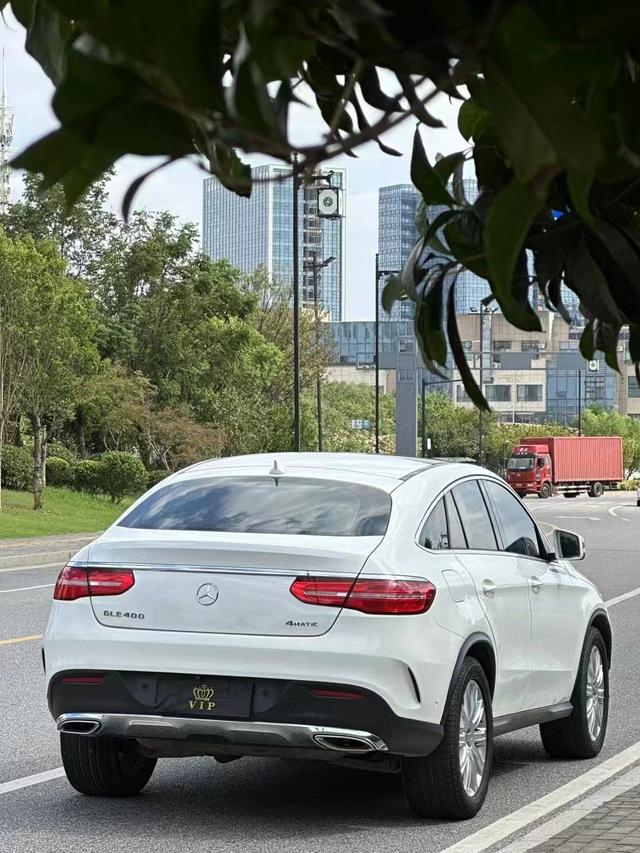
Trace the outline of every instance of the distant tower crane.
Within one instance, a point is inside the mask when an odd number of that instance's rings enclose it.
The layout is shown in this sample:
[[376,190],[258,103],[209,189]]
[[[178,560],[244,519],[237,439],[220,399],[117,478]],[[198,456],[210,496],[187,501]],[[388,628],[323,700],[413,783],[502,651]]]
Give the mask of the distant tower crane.
[[0,214],[6,214],[11,200],[10,174],[11,170],[9,159],[13,137],[13,113],[7,101],[6,90],[5,61],[5,54],[3,48],[2,57],[2,90],[0,96]]

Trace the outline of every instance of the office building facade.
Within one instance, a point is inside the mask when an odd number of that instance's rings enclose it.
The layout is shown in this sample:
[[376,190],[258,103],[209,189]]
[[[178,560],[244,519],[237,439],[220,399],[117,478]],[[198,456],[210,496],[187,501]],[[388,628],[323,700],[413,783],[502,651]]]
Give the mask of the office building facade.
[[[262,265],[270,277],[286,286],[293,286],[293,191],[290,167],[275,165],[264,165],[252,168],[253,186],[251,198],[241,198],[221,185],[215,177],[206,178],[203,185],[203,224],[202,245],[204,253],[214,260],[226,259],[248,276]],[[340,320],[344,317],[345,294],[345,249],[346,173],[344,169],[318,170],[319,179],[310,185],[301,186],[298,193],[300,254],[299,271],[302,305],[312,306],[314,299],[313,262],[320,263],[331,256],[334,260],[317,273],[319,305],[324,315],[333,320]],[[327,219],[318,215],[318,189],[330,185],[341,189],[342,216]]]

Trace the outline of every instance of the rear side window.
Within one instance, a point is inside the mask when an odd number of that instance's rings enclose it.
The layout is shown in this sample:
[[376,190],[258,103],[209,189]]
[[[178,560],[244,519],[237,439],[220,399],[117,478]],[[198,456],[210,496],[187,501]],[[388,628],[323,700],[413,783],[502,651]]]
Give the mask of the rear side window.
[[119,522],[119,527],[241,533],[258,533],[345,536],[381,536],[385,533],[391,509],[391,498],[385,491],[365,485],[324,479],[285,477],[277,479],[270,477],[245,477],[237,476],[182,481],[171,484],[148,496]]
[[457,507],[450,492],[445,495],[445,502],[449,525],[449,545],[451,549],[467,549],[467,543]]
[[486,550],[497,550],[497,542],[486,504],[477,481],[465,481],[451,490],[459,511],[463,524],[469,549]]
[[443,499],[441,499],[430,513],[421,533],[419,542],[424,547],[433,550],[446,550],[450,548],[446,513]]
[[516,498],[497,482],[485,481],[485,486],[495,509],[495,513],[504,543],[504,550],[514,553],[536,557],[540,556],[537,532],[534,523]]

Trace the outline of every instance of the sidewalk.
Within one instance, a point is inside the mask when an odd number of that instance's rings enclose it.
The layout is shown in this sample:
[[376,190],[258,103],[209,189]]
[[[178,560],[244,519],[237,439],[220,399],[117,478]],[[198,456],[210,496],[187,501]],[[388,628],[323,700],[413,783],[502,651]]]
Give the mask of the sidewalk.
[[531,849],[532,853],[629,853],[640,850],[640,785],[605,803],[562,832],[554,836],[547,841]]
[[99,532],[91,533],[52,535],[53,536],[0,540],[0,569],[63,562],[73,555],[82,547],[90,542],[98,536]]

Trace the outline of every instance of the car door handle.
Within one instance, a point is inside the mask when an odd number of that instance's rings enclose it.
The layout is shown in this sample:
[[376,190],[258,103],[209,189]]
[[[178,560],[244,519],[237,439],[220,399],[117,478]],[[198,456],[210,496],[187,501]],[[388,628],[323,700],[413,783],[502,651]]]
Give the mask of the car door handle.
[[485,579],[482,584],[483,593],[488,597],[494,597],[496,590],[496,584],[492,581],[488,579]]
[[534,593],[540,593],[542,589],[542,583],[539,578],[534,576],[535,577],[531,577],[530,582],[531,588]]

